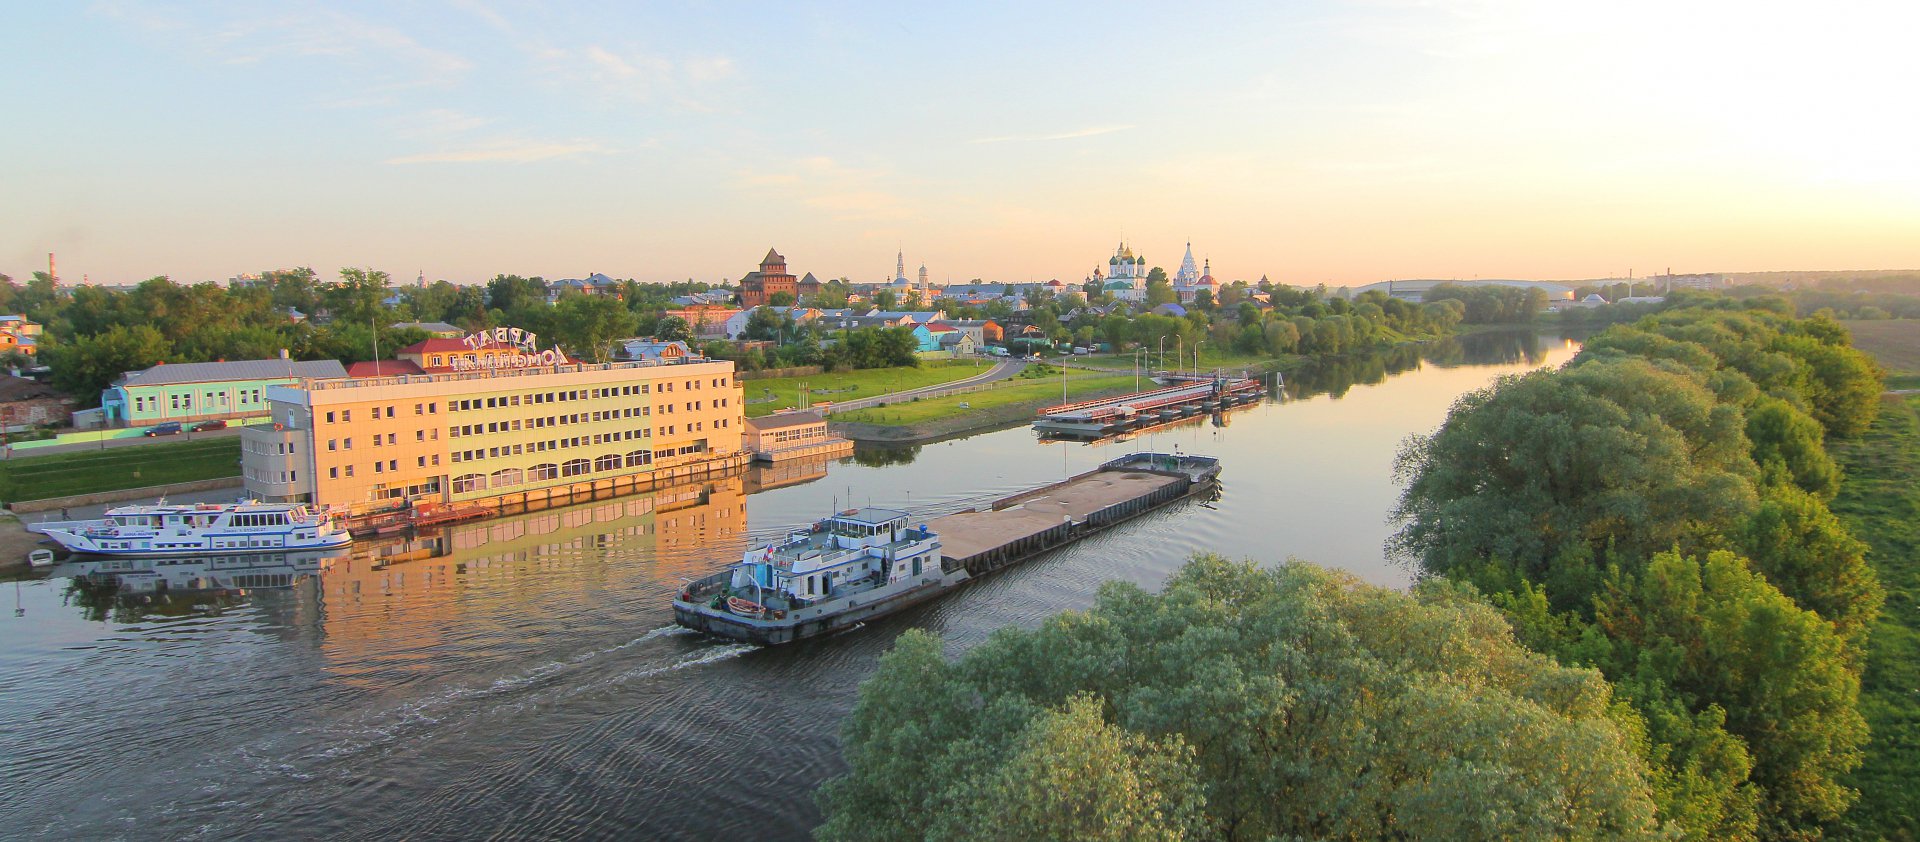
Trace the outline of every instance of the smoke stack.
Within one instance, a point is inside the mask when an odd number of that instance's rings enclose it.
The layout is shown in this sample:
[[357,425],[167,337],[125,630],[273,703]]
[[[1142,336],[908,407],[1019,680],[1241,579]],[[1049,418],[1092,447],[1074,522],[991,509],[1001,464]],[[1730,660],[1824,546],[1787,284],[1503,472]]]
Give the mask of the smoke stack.
[[57,285],[58,277],[56,265],[55,253],[49,252],[48,256],[49,266],[48,275]]

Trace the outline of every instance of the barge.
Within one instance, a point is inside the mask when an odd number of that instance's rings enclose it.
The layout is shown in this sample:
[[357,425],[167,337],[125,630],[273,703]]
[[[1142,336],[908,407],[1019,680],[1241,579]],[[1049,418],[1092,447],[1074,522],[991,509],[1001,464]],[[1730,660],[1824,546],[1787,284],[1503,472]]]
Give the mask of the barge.
[[1114,460],[1093,471],[998,500],[986,511],[970,510],[918,523],[905,511],[871,507],[844,511],[777,541],[744,552],[741,561],[720,572],[688,583],[673,599],[675,622],[696,631],[759,645],[776,645],[838,632],[934,598],[967,583],[1163,506],[1216,489],[1220,466],[1216,458],[1184,454],[1140,453]]
[[1040,435],[1049,437],[1095,439],[1163,424],[1178,419],[1255,403],[1265,394],[1260,380],[1216,375],[1209,377],[1177,377],[1175,383],[1154,390],[1043,408],[1032,426]]

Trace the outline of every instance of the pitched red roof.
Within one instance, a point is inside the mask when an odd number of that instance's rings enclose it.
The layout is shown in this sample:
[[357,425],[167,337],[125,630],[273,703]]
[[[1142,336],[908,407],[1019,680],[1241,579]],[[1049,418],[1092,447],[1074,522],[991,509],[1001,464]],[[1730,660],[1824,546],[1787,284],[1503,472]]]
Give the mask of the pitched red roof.
[[346,368],[347,375],[354,378],[388,376],[423,373],[423,369],[411,361],[402,360],[357,361]]

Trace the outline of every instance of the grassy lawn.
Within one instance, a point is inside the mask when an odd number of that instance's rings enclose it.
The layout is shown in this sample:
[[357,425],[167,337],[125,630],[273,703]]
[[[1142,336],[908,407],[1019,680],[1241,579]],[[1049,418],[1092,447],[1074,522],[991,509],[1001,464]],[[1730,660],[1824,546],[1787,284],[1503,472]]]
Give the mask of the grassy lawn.
[[1861,791],[1861,799],[1842,821],[1838,838],[1920,840],[1920,801],[1913,796],[1913,782],[1920,773],[1920,657],[1920,488],[1914,481],[1920,474],[1920,397],[1886,398],[1874,427],[1858,440],[1832,442],[1834,454],[1845,470],[1845,483],[1831,507],[1871,549],[1869,559],[1888,595],[1880,617],[1871,634],[1860,704],[1872,733],[1864,762],[1848,782]]
[[1920,374],[1920,320],[1861,320],[1842,322],[1853,335],[1853,345],[1871,355],[1884,367],[1893,373]]
[[11,501],[37,499],[234,476],[239,475],[240,438],[225,436],[209,439],[128,446],[41,456],[20,456],[0,462],[0,500]]
[[[834,421],[892,425],[912,425],[964,414],[1033,401],[1059,400],[1062,393],[1061,381],[1057,377],[1002,380],[992,389],[833,414]],[[1067,392],[1070,398],[1111,390],[1132,390],[1136,381],[1132,375],[1105,375],[1081,373],[1068,377]]]
[[[835,402],[945,383],[981,374],[993,366],[993,361],[963,359],[950,361],[928,361],[916,368],[905,367],[843,371],[795,377],[742,381],[746,417],[758,417],[789,407],[799,406],[798,397],[800,386],[805,383],[813,393],[812,403]],[[776,398],[765,401],[769,389]]]

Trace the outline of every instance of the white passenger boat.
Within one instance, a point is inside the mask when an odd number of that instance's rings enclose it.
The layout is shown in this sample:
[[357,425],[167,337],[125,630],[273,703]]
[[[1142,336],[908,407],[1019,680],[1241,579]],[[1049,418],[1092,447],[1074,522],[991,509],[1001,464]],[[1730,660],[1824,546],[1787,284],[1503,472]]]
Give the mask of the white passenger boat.
[[48,536],[74,553],[110,556],[163,557],[207,553],[265,553],[336,548],[351,544],[351,535],[329,516],[298,504],[277,504],[248,501],[238,503],[169,505],[161,503],[110,508],[102,519],[46,522],[29,525],[30,530]]

